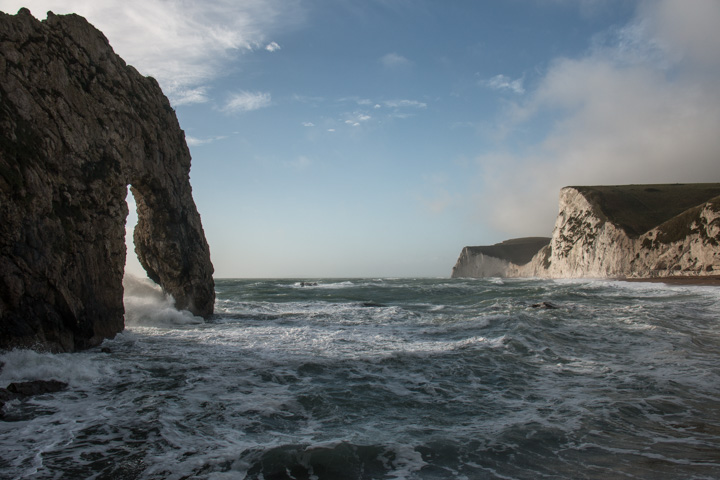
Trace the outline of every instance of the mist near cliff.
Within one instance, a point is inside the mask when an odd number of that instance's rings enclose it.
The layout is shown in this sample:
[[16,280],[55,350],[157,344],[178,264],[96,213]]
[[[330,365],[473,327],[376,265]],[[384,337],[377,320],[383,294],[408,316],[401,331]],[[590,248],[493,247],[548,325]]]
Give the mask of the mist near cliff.
[[[685,2],[663,1],[641,3],[633,22],[596,37],[591,47],[582,58],[558,58],[549,65],[536,88],[521,100],[508,105],[504,117],[492,134],[500,143],[507,144],[517,141],[516,145],[476,157],[479,173],[478,217],[491,220],[496,229],[516,236],[549,233],[557,213],[557,194],[563,186],[578,185],[709,182],[720,180],[720,167],[717,160],[720,147],[720,89],[720,29],[720,3],[710,0],[692,1],[692,8]],[[521,140],[524,129],[546,123],[544,136],[536,141]]]

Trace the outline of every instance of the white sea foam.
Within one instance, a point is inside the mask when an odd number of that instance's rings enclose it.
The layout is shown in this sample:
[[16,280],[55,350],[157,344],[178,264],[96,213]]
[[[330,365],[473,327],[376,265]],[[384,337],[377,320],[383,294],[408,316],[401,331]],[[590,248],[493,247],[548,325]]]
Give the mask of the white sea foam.
[[125,322],[126,326],[143,326],[170,327],[176,325],[201,324],[205,321],[200,317],[195,316],[187,310],[176,310],[173,297],[164,293],[160,287],[147,278],[143,279],[126,273],[123,282],[124,292]]
[[101,378],[108,374],[109,368],[98,361],[94,355],[81,353],[77,354],[60,354],[40,353],[30,350],[24,350],[16,349],[0,355],[0,362],[4,365],[0,373],[0,386],[4,386],[8,383],[25,381],[54,379],[65,382],[73,386],[81,387]]

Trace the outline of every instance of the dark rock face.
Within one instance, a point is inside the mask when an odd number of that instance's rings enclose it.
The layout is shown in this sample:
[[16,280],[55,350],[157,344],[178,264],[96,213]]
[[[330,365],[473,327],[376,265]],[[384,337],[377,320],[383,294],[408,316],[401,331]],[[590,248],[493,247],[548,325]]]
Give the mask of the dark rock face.
[[57,351],[70,351],[91,347],[123,330],[123,279],[125,254],[126,189],[130,184],[138,207],[139,222],[135,232],[136,253],[149,276],[175,298],[177,307],[207,317],[213,313],[214,285],[209,250],[189,185],[190,154],[173,109],[154,79],[142,76],[115,54],[103,34],[78,15],[48,15],[47,21],[39,22],[24,8],[14,16],[0,12],[0,348],[31,347]]

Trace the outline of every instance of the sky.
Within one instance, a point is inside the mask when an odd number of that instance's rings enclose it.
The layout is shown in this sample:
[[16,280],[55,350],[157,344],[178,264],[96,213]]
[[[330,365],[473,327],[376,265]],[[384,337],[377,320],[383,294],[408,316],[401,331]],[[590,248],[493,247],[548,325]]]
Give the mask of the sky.
[[[175,108],[192,155],[191,184],[209,244],[216,278],[294,277],[447,277],[464,245],[486,245],[521,236],[550,236],[558,210],[558,193],[563,186],[662,183],[720,182],[720,1],[716,0],[141,0],[0,0],[0,10],[13,14],[23,5],[42,20],[46,11],[81,14],[105,34],[116,52],[142,73],[156,78]],[[129,245],[127,271],[142,272]]]

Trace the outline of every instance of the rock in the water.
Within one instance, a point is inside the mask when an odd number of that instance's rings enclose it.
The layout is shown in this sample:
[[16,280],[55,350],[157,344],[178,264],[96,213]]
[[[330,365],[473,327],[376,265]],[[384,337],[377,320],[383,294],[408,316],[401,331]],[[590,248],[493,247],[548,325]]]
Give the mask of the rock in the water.
[[532,308],[549,309],[558,309],[559,307],[549,302],[544,301],[544,302],[533,304],[531,306]]
[[4,388],[0,388],[0,409],[7,402],[15,398],[17,398],[17,395],[9,391],[8,389]]
[[38,21],[24,8],[14,16],[0,12],[0,348],[31,347],[57,351],[71,351],[95,346],[123,329],[123,277],[126,251],[125,232],[127,186],[131,186],[138,208],[139,221],[135,233],[135,249],[149,277],[175,298],[177,307],[207,318],[214,310],[214,285],[209,250],[189,185],[190,154],[174,111],[155,80],[141,75],[114,53],[105,36],[80,16],[48,14],[47,21]]
[[[0,388],[0,409],[4,408],[4,404],[12,400],[41,394],[58,392],[67,388],[67,383],[55,380],[37,380],[33,381],[10,383],[7,388]],[[3,414],[0,410],[0,418],[3,418]]]
[[19,396],[25,397],[30,396],[48,393],[52,393],[66,389],[69,384],[56,380],[36,380],[34,381],[12,383],[8,385],[7,390],[8,391]]

